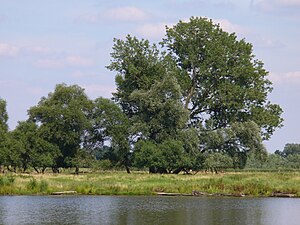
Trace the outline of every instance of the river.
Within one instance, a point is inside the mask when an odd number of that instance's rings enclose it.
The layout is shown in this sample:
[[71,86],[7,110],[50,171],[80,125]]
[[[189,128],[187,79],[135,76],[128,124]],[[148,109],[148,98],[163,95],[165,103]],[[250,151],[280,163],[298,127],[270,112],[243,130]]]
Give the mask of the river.
[[115,196],[0,196],[0,224],[89,224],[104,224],[123,225],[127,224],[134,225],[149,225],[153,224],[158,225],[162,224],[179,225],[197,224],[202,225],[292,225],[300,225],[300,199],[266,198],[232,198],[192,197],[153,197],[145,196],[141,197]]

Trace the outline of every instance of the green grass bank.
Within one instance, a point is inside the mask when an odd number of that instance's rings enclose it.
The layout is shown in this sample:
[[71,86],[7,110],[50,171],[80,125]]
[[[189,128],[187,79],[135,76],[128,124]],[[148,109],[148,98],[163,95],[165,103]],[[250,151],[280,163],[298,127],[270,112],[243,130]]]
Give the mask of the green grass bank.
[[191,194],[193,190],[211,193],[234,194],[243,194],[250,196],[269,196],[276,192],[294,193],[297,197],[300,197],[300,172],[229,172],[221,174],[199,173],[195,175],[150,174],[142,172],[136,172],[130,173],[109,171],[109,172],[88,173],[79,175],[67,174],[12,174],[0,175],[0,195],[47,195],[54,192],[67,191],[75,191],[79,194],[86,195],[153,195],[157,192],[167,192],[174,193]]

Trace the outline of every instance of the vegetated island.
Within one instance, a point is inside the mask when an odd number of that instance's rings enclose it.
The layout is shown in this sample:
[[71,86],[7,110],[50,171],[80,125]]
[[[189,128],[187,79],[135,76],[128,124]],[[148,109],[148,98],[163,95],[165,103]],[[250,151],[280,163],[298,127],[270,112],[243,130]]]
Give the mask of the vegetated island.
[[163,195],[170,196],[175,195],[188,196],[230,196],[241,197],[245,196],[254,197],[300,197],[300,172],[230,172],[215,174],[202,172],[195,175],[173,174],[151,174],[139,171],[134,171],[130,174],[120,171],[104,171],[96,173],[84,173],[77,175],[65,172],[60,174],[47,173],[45,174],[12,174],[0,175],[0,195],[40,195],[63,194],[94,195]]

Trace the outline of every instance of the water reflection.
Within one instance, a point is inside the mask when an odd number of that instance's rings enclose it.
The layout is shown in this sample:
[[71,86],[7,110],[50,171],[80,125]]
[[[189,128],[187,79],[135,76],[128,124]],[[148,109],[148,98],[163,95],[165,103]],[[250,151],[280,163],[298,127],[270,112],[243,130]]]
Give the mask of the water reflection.
[[72,196],[65,197],[61,196],[16,196],[12,197],[0,197],[0,224],[112,224],[121,225],[128,224],[132,225],[153,224],[170,224],[174,225],[181,224],[230,225],[234,224],[259,225],[295,225],[299,224],[300,218],[300,199],[253,198],[249,199],[245,198],[219,198],[185,197],[127,197],[123,196],[119,197],[103,196],[80,196],[76,197]]

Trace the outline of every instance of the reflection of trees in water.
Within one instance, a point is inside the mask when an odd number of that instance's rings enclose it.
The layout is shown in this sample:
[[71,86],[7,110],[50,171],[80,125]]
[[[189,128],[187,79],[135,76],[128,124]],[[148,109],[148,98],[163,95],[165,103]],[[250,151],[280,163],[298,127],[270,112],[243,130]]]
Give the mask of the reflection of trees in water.
[[0,199],[0,224],[93,224],[136,225],[163,224],[180,225],[184,224],[215,225],[272,225],[277,225],[281,224],[292,225],[296,225],[300,218],[298,211],[300,206],[300,199],[258,198],[224,198],[196,197],[153,197],[101,196],[71,196],[66,197],[62,196],[51,197],[47,196],[22,196],[6,197],[2,196]]

